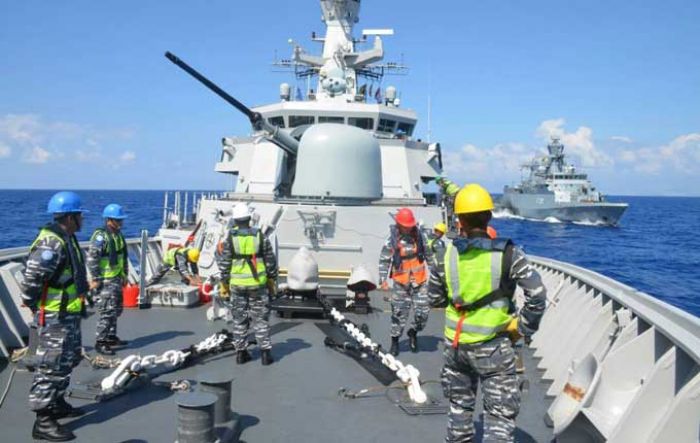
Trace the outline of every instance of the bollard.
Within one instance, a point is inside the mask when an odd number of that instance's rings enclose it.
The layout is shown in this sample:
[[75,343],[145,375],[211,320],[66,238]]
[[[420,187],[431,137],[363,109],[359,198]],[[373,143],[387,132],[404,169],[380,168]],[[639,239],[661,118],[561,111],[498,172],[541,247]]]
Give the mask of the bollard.
[[231,375],[219,372],[207,372],[199,376],[198,379],[201,392],[209,393],[218,397],[214,407],[214,420],[215,426],[220,426],[225,424],[231,420],[231,386],[233,378]]
[[177,443],[213,443],[216,439],[214,431],[214,406],[217,400],[216,396],[212,394],[200,392],[192,392],[194,393],[179,394],[177,400],[178,408]]

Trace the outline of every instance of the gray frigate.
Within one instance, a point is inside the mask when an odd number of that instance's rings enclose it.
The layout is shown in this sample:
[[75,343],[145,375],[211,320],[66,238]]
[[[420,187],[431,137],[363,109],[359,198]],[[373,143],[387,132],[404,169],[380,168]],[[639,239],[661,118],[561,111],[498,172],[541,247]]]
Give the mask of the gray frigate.
[[581,222],[606,225],[616,225],[628,207],[628,203],[616,203],[607,201],[605,197],[590,181],[587,174],[580,171],[573,165],[565,163],[564,146],[558,138],[553,138],[547,147],[549,154],[533,159],[522,167],[530,175],[517,186],[505,186],[499,206],[525,218],[541,220],[551,218],[568,222]]

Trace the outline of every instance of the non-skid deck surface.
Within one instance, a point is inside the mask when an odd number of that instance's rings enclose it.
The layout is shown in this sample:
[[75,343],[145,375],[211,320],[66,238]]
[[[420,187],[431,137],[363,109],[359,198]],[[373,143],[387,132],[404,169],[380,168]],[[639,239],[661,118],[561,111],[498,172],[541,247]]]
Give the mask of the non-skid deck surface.
[[[325,335],[316,324],[320,319],[301,319],[283,320],[273,316],[273,352],[276,362],[268,367],[261,366],[257,350],[253,348],[253,361],[241,366],[235,364],[235,358],[231,352],[211,357],[203,363],[159,377],[158,382],[186,379],[191,380],[195,389],[198,375],[212,371],[226,372],[233,375],[232,409],[241,416],[242,427],[241,440],[251,442],[359,442],[423,442],[444,441],[446,415],[409,416],[391,402],[404,395],[401,390],[376,389],[368,398],[346,399],[337,395],[341,387],[352,391],[383,385],[355,360],[323,345]],[[80,418],[62,420],[77,436],[80,442],[173,442],[176,437],[176,394],[162,386],[147,386],[101,403],[72,399],[71,403],[84,406],[90,413]],[[169,309],[127,310],[119,321],[119,336],[132,342],[127,348],[119,351],[119,356],[137,353],[144,355],[186,347],[227,326],[224,322],[206,322],[205,307],[187,310]],[[425,386],[431,396],[445,403],[438,382],[443,361],[441,332],[444,320],[443,310],[433,310],[427,328],[419,338],[420,353],[408,353],[406,338],[402,339],[400,360],[418,367],[423,381],[434,381]],[[1,442],[31,442],[30,431],[34,416],[26,405],[31,373],[17,372],[0,413]],[[545,427],[542,418],[548,404],[534,370],[534,364],[526,354],[526,363],[531,386],[523,398],[516,439],[523,442],[543,442],[552,440],[551,430]],[[368,323],[373,339],[387,346],[390,317],[380,295],[374,295],[376,305],[383,309],[365,316],[347,315],[358,323]],[[108,374],[110,370],[94,370],[85,361],[73,372],[72,385],[97,381]],[[82,325],[84,346],[92,353],[95,319],[94,315]],[[0,390],[5,388],[11,366],[0,373]]]

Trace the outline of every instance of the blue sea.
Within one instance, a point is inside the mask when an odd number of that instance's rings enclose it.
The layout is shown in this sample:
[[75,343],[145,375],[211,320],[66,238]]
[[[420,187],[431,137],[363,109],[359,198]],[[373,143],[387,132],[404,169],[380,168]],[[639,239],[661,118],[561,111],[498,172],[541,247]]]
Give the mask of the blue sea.
[[[492,223],[501,237],[509,237],[524,247],[527,253],[553,258],[583,266],[620,281],[700,317],[700,198],[660,197],[611,197],[610,201],[626,201],[630,206],[618,227],[606,227],[524,220],[500,215]],[[163,206],[163,191],[80,191],[85,206],[91,211],[85,218],[85,225],[79,237],[86,240],[94,228],[102,224],[101,210],[107,203],[120,202],[130,214],[123,228],[127,237],[139,236],[141,229],[146,229],[153,235],[161,225]],[[0,190],[0,233],[0,248],[26,246],[34,239],[38,228],[49,219],[45,211],[46,203],[54,191],[40,190],[25,191],[15,190]]]

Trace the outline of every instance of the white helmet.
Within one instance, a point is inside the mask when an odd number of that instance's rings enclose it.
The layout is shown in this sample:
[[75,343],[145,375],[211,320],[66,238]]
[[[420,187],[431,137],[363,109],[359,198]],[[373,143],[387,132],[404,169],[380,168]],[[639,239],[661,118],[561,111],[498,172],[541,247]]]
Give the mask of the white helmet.
[[239,202],[234,205],[232,218],[235,220],[241,220],[252,217],[250,212],[247,204],[242,202]]

